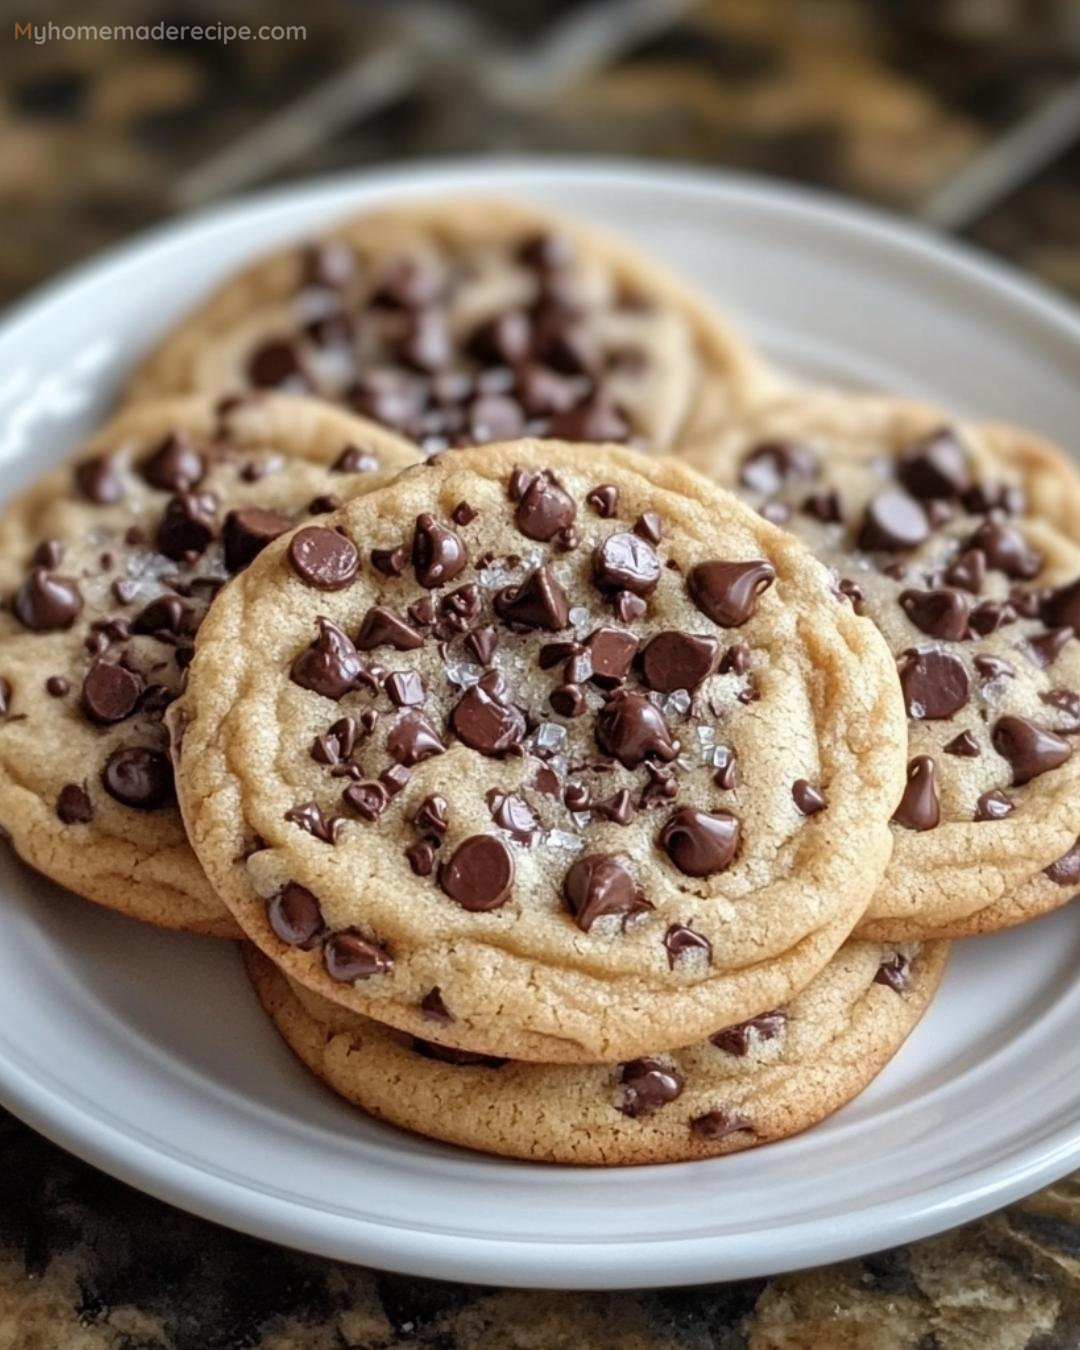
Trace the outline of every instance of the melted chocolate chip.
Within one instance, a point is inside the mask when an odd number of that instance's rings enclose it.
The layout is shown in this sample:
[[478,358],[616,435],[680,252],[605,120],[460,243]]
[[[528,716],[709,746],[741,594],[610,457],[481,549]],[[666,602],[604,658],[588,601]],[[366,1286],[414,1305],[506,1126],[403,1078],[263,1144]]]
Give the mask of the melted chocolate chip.
[[287,945],[302,948],[310,946],[323,929],[324,923],[319,902],[312,892],[298,883],[290,881],[268,901],[266,910],[268,923],[276,936]]
[[734,790],[741,785],[741,772],[733,752],[727,747],[720,746],[714,750],[713,759],[715,770],[712,781],[723,790]]
[[937,650],[923,651],[911,649],[902,653],[898,663],[901,685],[909,718],[917,720],[935,720],[949,718],[966,705],[970,696],[970,678],[963,664],[957,657]]
[[1063,716],[1064,723],[1055,729],[1068,733],[1080,732],[1080,694],[1072,690],[1064,689],[1057,689],[1039,693],[1040,701],[1053,708]]
[[177,595],[162,596],[146,605],[132,620],[132,632],[140,634],[175,636],[187,630],[192,616],[190,609]]
[[323,591],[338,591],[352,584],[358,574],[360,562],[358,552],[351,541],[336,531],[322,526],[308,526],[298,531],[289,542],[288,555],[293,571],[308,586]]
[[410,767],[444,752],[445,748],[440,739],[437,730],[423,714],[414,711],[402,715],[390,730],[386,740],[386,749],[395,762]]
[[405,855],[415,875],[426,877],[431,875],[434,870],[436,855],[436,848],[432,841],[425,838],[416,841],[406,848]]
[[333,845],[344,821],[343,817],[327,816],[315,802],[306,802],[289,809],[284,814],[284,819],[318,839],[322,842]]
[[597,714],[595,729],[596,739],[601,750],[617,759],[626,768],[636,768],[648,758],[670,763],[679,753],[679,743],[671,734],[661,713],[644,694],[620,689],[613,694]]
[[1019,579],[1030,579],[1039,574],[1043,564],[1042,556],[1029,547],[1022,533],[1017,529],[993,520],[987,520],[965,542],[964,548],[976,548],[984,553],[988,567],[1002,572],[1009,577]]
[[618,855],[594,854],[578,859],[569,869],[564,880],[563,892],[568,908],[582,931],[588,932],[596,921],[602,917],[612,915],[620,916],[625,922],[631,917],[652,907],[641,895],[627,859]]
[[466,691],[451,713],[451,724],[458,737],[469,747],[486,756],[498,758],[520,743],[526,731],[526,721],[519,709],[509,702],[506,681],[500,673],[492,671],[484,675],[478,683]]
[[687,956],[692,959],[700,953],[706,965],[711,964],[712,956],[712,948],[708,938],[685,925],[675,923],[671,925],[665,933],[664,942],[670,968],[674,968],[680,960]]
[[699,610],[721,627],[738,627],[747,622],[755,613],[760,595],[774,583],[776,574],[771,564],[762,560],[735,562],[714,560],[696,565],[689,574],[688,586],[691,597]]
[[324,963],[327,973],[336,981],[349,983],[387,973],[393,969],[393,961],[385,947],[351,930],[344,930],[330,935],[323,948]]
[[143,478],[153,486],[171,493],[189,491],[197,486],[205,475],[205,463],[185,432],[177,432],[166,437],[150,455],[141,463],[140,468]]
[[445,797],[438,794],[433,794],[424,799],[413,818],[413,824],[421,834],[442,837],[448,829],[448,804]]
[[518,843],[527,844],[532,842],[539,829],[539,822],[529,806],[523,799],[515,795],[505,793],[497,789],[491,789],[485,796],[494,822],[502,829],[506,830]]
[[586,495],[586,501],[592,511],[602,518],[608,519],[615,515],[618,505],[619,495],[617,487],[605,483],[594,488]]
[[171,801],[173,794],[173,771],[168,757],[161,752],[141,747],[129,747],[114,750],[108,758],[102,772],[102,783],[109,795],[122,804],[137,810],[154,810]]
[[1040,727],[1025,717],[1012,715],[1000,718],[992,729],[993,748],[1010,763],[1013,772],[1012,785],[1020,786],[1063,764],[1071,756],[1072,748],[1068,741],[1055,733]]
[[791,482],[812,480],[819,472],[818,457],[808,445],[792,440],[762,442],[751,449],[741,462],[739,480],[742,485],[766,496],[772,496],[785,485]]
[[344,717],[334,722],[327,731],[316,737],[312,745],[311,752],[312,758],[320,763],[331,766],[337,765],[349,759],[358,739],[359,731],[357,722],[351,717]]
[[47,539],[39,543],[34,552],[32,559],[33,565],[43,567],[49,571],[55,570],[61,563],[65,554],[65,546],[61,541],[53,539]]
[[894,956],[880,965],[874,977],[874,983],[885,985],[897,993],[903,993],[909,985],[910,979],[910,960],[901,953],[896,953]]
[[1041,607],[1042,618],[1049,627],[1069,626],[1080,633],[1080,580],[1076,580],[1068,585],[1052,590],[1042,598]]
[[966,492],[971,484],[968,452],[953,430],[942,426],[908,448],[900,458],[897,469],[898,478],[912,495],[919,498],[955,498]]
[[1049,630],[1045,633],[1029,638],[1027,642],[1027,651],[1030,658],[1036,666],[1045,669],[1053,665],[1067,645],[1075,636],[1074,630],[1069,626]]
[[230,572],[236,572],[249,565],[268,544],[292,528],[293,524],[289,517],[274,511],[257,508],[245,508],[231,511],[226,515],[223,532],[223,541],[226,566]]
[[827,806],[827,799],[822,791],[804,779],[799,779],[793,784],[792,795],[797,809],[805,816],[811,816],[825,810]]
[[496,835],[482,834],[467,837],[439,869],[439,885],[448,896],[470,912],[486,912],[500,907],[510,897],[514,879],[514,863],[508,848]]
[[426,1020],[442,1026],[448,1025],[453,1019],[442,997],[440,988],[436,985],[424,995],[419,1004],[422,1016]]
[[1062,856],[1043,869],[1048,879],[1056,885],[1064,887],[1076,887],[1080,881],[1080,837],[1071,848]]
[[1014,803],[1002,792],[994,790],[981,794],[977,801],[975,816],[975,821],[994,821],[1002,819],[1011,814],[1015,807]]
[[776,1039],[786,1028],[788,1019],[785,1011],[777,1009],[765,1012],[748,1020],[721,1030],[710,1038],[713,1045],[734,1057],[745,1057],[755,1043]]
[[357,647],[366,652],[382,646],[389,646],[399,651],[415,650],[423,646],[424,640],[423,636],[392,611],[382,606],[375,606],[368,610],[364,617],[356,642]]
[[82,786],[68,783],[64,786],[58,795],[55,809],[57,817],[64,824],[89,823],[93,817],[92,803],[87,792]]
[[494,603],[496,611],[505,622],[528,628],[556,632],[569,626],[569,599],[551,568],[545,565],[532,571],[518,587],[507,587],[497,592]]
[[647,603],[643,598],[628,591],[618,591],[612,601],[615,616],[621,623],[632,623],[643,617],[647,610]]
[[913,624],[928,635],[947,641],[961,641],[969,636],[969,603],[961,591],[952,589],[924,590],[907,589],[900,593],[899,603]]
[[915,831],[926,831],[937,827],[940,820],[940,801],[936,781],[936,766],[934,760],[928,756],[918,756],[910,761],[907,772],[907,781],[904,792],[893,818],[896,823],[904,828]]
[[984,584],[986,576],[986,556],[981,549],[966,549],[949,565],[944,574],[944,580],[951,586],[957,587],[975,595],[979,594]]
[[490,665],[498,643],[498,636],[495,628],[488,625],[471,630],[465,637],[465,646],[478,663],[484,666]]
[[294,660],[290,673],[294,683],[330,699],[338,700],[355,687],[362,668],[362,663],[355,646],[345,633],[328,618],[320,617],[316,620],[319,634],[314,642]]
[[593,557],[593,575],[598,588],[609,593],[626,591],[639,596],[649,595],[655,589],[661,574],[660,563],[654,548],[646,541],[631,533],[620,532],[609,536],[595,549]]
[[444,585],[461,573],[467,563],[466,550],[459,536],[447,527],[441,525],[429,512],[417,516],[411,550],[412,561],[418,583],[426,589],[433,589]]
[[717,1109],[696,1117],[691,1122],[691,1130],[704,1139],[711,1141],[717,1141],[736,1133],[752,1132],[754,1126],[744,1114]]
[[51,574],[41,567],[35,567],[15,591],[11,601],[11,610],[17,620],[26,628],[40,632],[67,629],[73,624],[82,608],[83,600],[77,583],[73,580]]
[[218,534],[216,500],[211,494],[185,491],[171,498],[166,507],[155,536],[155,547],[165,556],[178,561],[190,554],[201,555]]
[[943,747],[944,753],[959,757],[972,758],[979,757],[981,753],[978,743],[970,731],[964,731],[951,740]]
[[399,671],[388,675],[385,684],[385,689],[392,703],[397,707],[415,707],[423,704],[426,693],[423,678],[417,671]]
[[590,671],[586,677],[601,689],[614,689],[628,677],[639,646],[638,639],[633,635],[620,629],[602,627],[590,634],[586,641]]
[[583,691],[580,685],[572,683],[562,683],[549,693],[549,703],[552,708],[560,717],[571,719],[581,716],[586,711],[587,705]]
[[103,725],[117,723],[130,716],[137,706],[144,684],[142,678],[122,665],[98,660],[92,664],[84,679],[81,696],[83,709],[89,719]]
[[113,504],[121,500],[124,494],[123,484],[112,460],[106,456],[99,456],[79,463],[74,470],[76,484],[81,494],[90,501],[100,505]]
[[929,537],[930,525],[925,511],[919,503],[905,493],[895,489],[887,489],[874,497],[867,506],[858,539],[859,547],[869,550],[906,550],[915,548]]
[[520,497],[515,514],[515,522],[520,532],[531,539],[547,543],[572,525],[576,517],[576,505],[549,470],[532,476]]
[[1015,669],[1008,661],[1002,658],[984,654],[974,657],[973,664],[978,675],[985,680],[992,680],[1000,677],[1011,678],[1015,676]]
[[502,1067],[507,1061],[503,1058],[491,1056],[454,1047],[441,1045],[419,1038],[414,1038],[412,1044],[413,1051],[426,1058],[459,1067],[480,1067],[494,1069]]
[[660,833],[659,844],[678,869],[688,876],[704,877],[723,871],[731,864],[738,850],[741,834],[739,818],[725,811],[709,813],[686,807],[676,810],[669,816]]
[[349,784],[342,793],[342,802],[362,819],[370,822],[376,820],[384,811],[388,803],[388,793],[381,783],[370,782]]
[[676,1070],[653,1058],[642,1058],[623,1065],[619,1075],[620,1089],[618,1109],[624,1114],[634,1119],[651,1114],[680,1097],[684,1088],[684,1080]]
[[649,511],[641,514],[634,523],[633,532],[650,544],[658,545],[662,537],[662,519],[657,513]]
[[681,688],[693,692],[715,670],[720,650],[719,643],[712,638],[675,630],[666,630],[653,637],[645,648],[642,658],[642,671],[645,681],[651,689],[667,694]]
[[625,788],[617,791],[607,798],[594,801],[592,805],[593,812],[599,817],[607,820],[619,826],[625,826],[629,824],[634,812],[629,791]]

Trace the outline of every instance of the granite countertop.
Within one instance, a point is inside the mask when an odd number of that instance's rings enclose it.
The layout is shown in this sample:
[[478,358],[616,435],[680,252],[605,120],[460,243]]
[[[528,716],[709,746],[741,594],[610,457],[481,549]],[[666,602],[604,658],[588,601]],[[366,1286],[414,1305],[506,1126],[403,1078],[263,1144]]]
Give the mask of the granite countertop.
[[[302,9],[273,0],[259,8],[259,22],[305,22],[308,37],[300,43],[13,42],[5,29],[0,47],[0,205],[10,226],[0,237],[0,300],[12,298],[71,263],[157,220],[234,192],[315,173],[426,155],[531,149],[649,155],[760,171],[836,189],[951,228],[1065,291],[1080,297],[1080,127],[1068,107],[1080,86],[1080,13],[1074,0],[664,0],[651,5],[613,0],[613,21],[581,37],[582,0],[478,0],[416,7],[349,0],[307,0]],[[503,1291],[391,1276],[287,1252],[179,1213],[81,1164],[0,1111],[0,1350],[308,1350],[404,1346],[446,1350],[607,1350],[1072,1350],[1080,1345],[1080,1180],[1073,1177],[1007,1210],[938,1238],[842,1265],[778,1278],[663,1292],[576,1294]],[[103,22],[252,21],[242,0],[215,5],[115,0]],[[78,0],[55,0],[48,11],[7,18],[89,22]]]

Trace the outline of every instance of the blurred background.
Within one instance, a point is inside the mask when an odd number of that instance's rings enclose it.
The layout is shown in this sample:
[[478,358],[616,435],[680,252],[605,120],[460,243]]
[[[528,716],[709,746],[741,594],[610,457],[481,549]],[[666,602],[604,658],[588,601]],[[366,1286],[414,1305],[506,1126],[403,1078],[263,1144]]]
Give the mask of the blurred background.
[[[766,173],[881,203],[978,242],[1073,295],[1080,295],[1080,0],[391,0],[270,0],[258,5],[236,0],[111,0],[106,4],[0,0],[0,212],[10,227],[0,233],[0,302],[65,266],[158,219],[246,190],[307,175],[427,156],[561,151],[643,156]],[[304,24],[304,39],[255,41],[36,41],[14,37],[15,24]]]

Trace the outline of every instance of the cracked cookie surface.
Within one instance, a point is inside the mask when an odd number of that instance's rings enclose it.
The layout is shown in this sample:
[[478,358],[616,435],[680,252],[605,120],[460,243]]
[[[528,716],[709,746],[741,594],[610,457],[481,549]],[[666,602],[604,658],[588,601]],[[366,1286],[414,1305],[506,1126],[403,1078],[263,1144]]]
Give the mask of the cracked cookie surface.
[[[193,847],[246,933],[294,978],[350,1008],[453,1046],[552,1062],[625,1058],[690,1041],[781,1002],[823,967],[857,921],[889,855],[889,818],[903,788],[903,713],[892,662],[878,632],[832,592],[826,572],[796,541],[693,473],[625,450],[525,441],[445,454],[264,553],[217,601],[201,631],[184,698],[171,709],[181,802]],[[428,1015],[433,1000],[448,1016],[433,1029]]]
[[4,509],[0,526],[0,819],[23,860],[88,899],[157,925],[223,936],[237,936],[236,924],[214,894],[189,847],[176,806],[162,714],[180,687],[197,628],[214,593],[271,539],[420,458],[414,448],[381,428],[312,401],[258,396],[223,410],[202,398],[162,400],[123,412],[86,444],[73,462],[52,470]]

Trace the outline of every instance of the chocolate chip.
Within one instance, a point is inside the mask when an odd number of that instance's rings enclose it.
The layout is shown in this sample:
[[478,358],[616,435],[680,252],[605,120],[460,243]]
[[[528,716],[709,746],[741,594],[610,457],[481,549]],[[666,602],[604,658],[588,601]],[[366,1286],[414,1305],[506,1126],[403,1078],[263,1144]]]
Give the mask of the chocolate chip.
[[419,628],[431,627],[435,623],[436,615],[434,600],[429,596],[421,596],[407,607],[407,613],[409,620]]
[[335,291],[345,288],[356,273],[356,262],[353,252],[346,244],[333,240],[315,242],[305,248],[302,259],[302,277],[305,285]]
[[742,485],[770,497],[788,482],[813,479],[820,469],[817,455],[806,445],[792,440],[778,440],[760,443],[751,449],[743,459],[740,466],[739,480]]
[[1041,611],[1044,622],[1050,627],[1069,626],[1080,633],[1080,579],[1067,585],[1052,590],[1042,598]]
[[465,839],[439,870],[439,885],[448,896],[470,912],[486,912],[500,907],[510,897],[514,879],[514,864],[509,849],[496,835],[478,834]]
[[632,916],[652,908],[640,893],[627,858],[611,854],[593,854],[579,859],[569,869],[564,880],[563,892],[568,908],[582,931],[588,932],[597,920],[608,915],[621,916],[625,922]]
[[137,810],[154,810],[171,801],[173,794],[173,773],[171,764],[166,754],[143,747],[129,747],[114,750],[108,758],[102,773],[102,783],[109,795],[122,804]]
[[843,518],[843,506],[841,497],[837,489],[826,489],[808,496],[803,500],[802,509],[804,513],[824,524],[839,523]]
[[348,586],[356,579],[360,563],[358,552],[351,541],[335,530],[320,526],[308,526],[295,533],[289,543],[288,554],[293,571],[306,585],[322,591],[338,591]]
[[64,824],[89,823],[93,817],[92,803],[87,792],[82,786],[69,783],[64,786],[58,795],[55,808],[57,817]]
[[611,535],[596,547],[593,557],[593,577],[599,588],[608,593],[627,591],[639,596],[649,595],[655,589],[661,574],[660,563],[654,548],[646,541],[631,533],[620,532]]
[[681,688],[693,692],[715,669],[719,653],[719,644],[715,639],[676,630],[666,630],[653,637],[647,645],[642,656],[642,671],[645,681],[651,689],[667,694]]
[[907,780],[904,792],[892,820],[904,828],[915,831],[927,831],[936,827],[940,820],[940,802],[936,781],[936,766],[934,760],[927,756],[918,756],[910,761],[907,772]]
[[156,532],[155,545],[160,554],[175,560],[181,560],[190,554],[198,555],[203,553],[218,533],[215,497],[208,493],[182,492],[169,500]]
[[99,660],[92,664],[84,679],[81,696],[83,709],[90,720],[103,725],[117,723],[128,717],[135,709],[144,686],[142,678],[121,665]]
[[1065,724],[1056,728],[1060,731],[1071,733],[1080,731],[1080,694],[1072,690],[1056,689],[1039,693],[1040,700],[1063,715]]
[[963,664],[957,657],[937,650],[921,651],[910,649],[901,654],[898,663],[901,685],[909,718],[920,720],[938,720],[950,717],[966,705],[970,696],[970,678]]
[[465,1050],[456,1047],[440,1045],[420,1038],[413,1038],[412,1049],[423,1057],[459,1067],[480,1067],[498,1069],[508,1061],[502,1058]]
[[380,548],[372,549],[370,555],[372,566],[383,575],[390,577],[398,577],[402,575],[405,569],[406,561],[406,553],[404,547],[400,545],[392,548]]
[[433,304],[441,298],[447,282],[443,267],[433,259],[402,256],[387,260],[381,265],[372,297],[372,304],[394,308],[415,309]]
[[616,593],[613,599],[613,608],[616,618],[623,623],[632,623],[643,617],[647,610],[646,601],[641,597],[625,590]]
[[439,986],[434,986],[420,1001],[419,1006],[424,1019],[443,1026],[448,1025],[453,1019],[442,997]]
[[533,570],[518,587],[506,587],[496,593],[494,603],[497,614],[506,622],[528,628],[556,632],[569,626],[569,600],[553,571],[547,564]]
[[547,543],[572,525],[576,517],[576,505],[549,470],[533,476],[521,496],[515,512],[515,522],[519,531],[528,538]]
[[522,798],[493,788],[485,796],[494,822],[502,829],[506,830],[519,843],[528,844],[533,841],[539,831],[539,822],[529,806]]
[[550,436],[571,442],[602,443],[627,441],[631,433],[631,427],[625,416],[616,408],[601,400],[593,400],[556,415],[551,419]]
[[484,626],[472,630],[465,636],[465,645],[470,653],[479,664],[486,666],[490,665],[498,642],[497,632],[493,626]]
[[972,758],[979,757],[981,753],[978,743],[970,731],[963,731],[951,740],[943,747],[944,753],[959,757]]
[[355,687],[362,668],[362,663],[355,646],[345,633],[328,618],[320,617],[316,620],[318,635],[314,642],[294,660],[290,673],[294,683],[330,699],[338,700]]
[[327,816],[315,802],[301,803],[285,812],[283,818],[323,842],[331,845],[336,842],[337,835],[344,822],[344,818],[335,816]]
[[1021,786],[1066,762],[1071,756],[1072,748],[1068,741],[1055,733],[1040,727],[1029,719],[1021,716],[1010,715],[1000,718],[992,728],[992,742],[998,753],[1010,763],[1013,773],[1012,781],[1014,786]]
[[751,653],[749,647],[743,643],[737,643],[728,648],[721,661],[719,668],[721,674],[730,674],[740,675],[745,674],[749,667]]
[[343,803],[364,820],[371,822],[377,819],[386,808],[388,801],[388,794],[382,784],[374,782],[349,784],[342,793]]
[[443,753],[445,749],[434,726],[421,713],[413,711],[402,715],[390,730],[386,740],[386,748],[394,762],[411,767],[427,759]]
[[741,785],[741,773],[733,751],[726,747],[716,747],[713,753],[713,762],[715,766],[713,782],[723,790],[734,790]]
[[386,948],[352,930],[344,930],[333,934],[327,940],[323,949],[324,964],[327,972],[334,980],[349,983],[391,972],[394,963]]
[[690,808],[679,808],[669,816],[660,833],[659,844],[679,870],[689,876],[704,877],[723,871],[731,864],[739,847],[741,832],[740,821],[727,811],[709,813]]
[[49,573],[42,567],[34,567],[12,596],[11,610],[17,620],[26,628],[40,632],[67,629],[73,624],[82,608],[82,596],[76,581]]
[[1015,669],[1008,661],[1002,658],[984,654],[979,654],[973,660],[973,665],[978,675],[985,680],[992,680],[1000,677],[1011,678],[1015,676]]
[[341,453],[332,466],[332,471],[351,474],[374,472],[380,468],[380,460],[376,452],[368,448],[350,443]]
[[344,717],[334,722],[327,731],[316,737],[312,745],[311,753],[313,758],[320,763],[333,766],[349,759],[358,739],[359,730],[357,722],[351,717]]
[[586,498],[586,502],[595,514],[605,519],[613,517],[617,511],[619,495],[617,487],[609,484],[604,484],[591,489]]
[[247,566],[269,543],[292,528],[293,522],[287,517],[277,512],[255,508],[244,508],[229,512],[225,519],[223,538],[226,565],[230,572],[236,572]]
[[36,548],[32,558],[32,564],[52,571],[60,565],[65,554],[65,546],[61,541],[53,539],[47,539],[40,542]]
[[75,468],[74,474],[77,487],[83,496],[94,503],[104,505],[119,502],[124,494],[123,484],[112,460],[107,456],[101,456],[80,462]]
[[513,366],[528,357],[532,338],[532,325],[528,314],[519,309],[511,309],[495,315],[473,330],[466,343],[468,353],[486,365]]
[[626,768],[635,769],[648,758],[668,762],[675,760],[680,748],[678,740],[672,737],[661,713],[644,694],[620,689],[613,694],[597,714],[595,732],[601,750],[617,759]]
[[930,532],[930,525],[925,511],[919,503],[905,493],[895,489],[887,489],[871,499],[866,509],[858,540],[859,547],[869,550],[911,550],[926,541]]
[[[45,687],[48,694],[52,697],[60,698],[66,696],[70,691],[70,683],[65,677],[59,676],[50,676],[45,682]],[[0,715],[6,711],[6,706],[0,709]]]
[[676,1070],[653,1058],[642,1058],[623,1065],[620,1072],[619,1080],[621,1089],[617,1108],[624,1114],[634,1119],[651,1114],[680,1096],[684,1088],[684,1080]]
[[983,601],[970,612],[969,622],[972,629],[981,636],[985,636],[1016,620],[1016,614],[1011,605],[996,601]]
[[792,795],[797,809],[805,816],[811,816],[825,810],[827,806],[827,801],[823,792],[805,779],[800,779],[795,781],[792,788]]
[[1045,874],[1051,882],[1057,885],[1075,887],[1080,881],[1080,837],[1064,855],[1043,869]]
[[981,549],[969,548],[962,552],[945,571],[944,578],[949,585],[961,588],[975,595],[979,594],[984,584],[987,570],[985,553]]
[[396,707],[414,707],[423,704],[426,693],[422,676],[416,671],[402,671],[392,673],[387,679],[385,685],[387,694]]
[[359,650],[370,651],[382,646],[389,646],[399,651],[415,650],[423,646],[424,640],[423,636],[392,611],[382,606],[376,606],[369,609],[363,619],[356,643]]
[[526,731],[526,721],[519,709],[509,702],[506,681],[499,672],[491,671],[484,675],[479,682],[466,691],[451,713],[451,726],[461,741],[472,749],[486,756],[498,758],[520,743]]
[[309,947],[323,929],[324,923],[319,903],[312,891],[293,881],[288,881],[267,903],[267,920],[272,930],[281,941],[292,947]]
[[411,555],[418,583],[426,589],[433,589],[442,586],[461,573],[468,561],[463,543],[456,533],[437,522],[431,514],[423,513],[417,517],[412,544]]
[[590,634],[586,641],[591,673],[585,677],[601,688],[615,688],[628,677],[639,645],[638,638],[620,629],[601,627]]
[[1044,669],[1054,664],[1066,646],[1076,635],[1071,627],[1062,627],[1050,630],[1043,634],[1029,638],[1027,642],[1028,654],[1034,665]]
[[629,824],[634,812],[629,790],[625,789],[620,789],[607,798],[594,801],[592,809],[596,815],[617,825],[623,827]]
[[197,486],[205,475],[205,463],[186,433],[181,431],[168,435],[140,465],[140,470],[144,479],[153,486],[171,493],[189,491]]
[[874,983],[885,985],[897,993],[903,993],[909,985],[910,979],[910,960],[901,953],[897,953],[890,959],[881,963],[874,977]]
[[146,605],[132,620],[132,632],[140,634],[175,636],[186,630],[192,617],[190,609],[177,595],[162,596]]
[[648,511],[641,514],[634,523],[633,532],[650,544],[658,545],[662,537],[662,521],[660,516],[655,512]]
[[515,374],[515,393],[530,418],[543,418],[568,413],[589,394],[590,379],[577,376],[564,375],[538,362],[528,361],[516,367]]
[[717,1141],[736,1133],[754,1131],[750,1119],[741,1113],[715,1110],[696,1117],[691,1121],[691,1131],[708,1141]]
[[563,683],[552,690],[549,696],[549,704],[556,713],[563,718],[572,719],[582,715],[588,709],[583,690],[578,684],[570,683]]
[[519,247],[517,257],[525,265],[540,271],[556,271],[569,267],[574,260],[574,247],[572,242],[566,235],[553,231],[531,234]]
[[969,602],[959,590],[950,589],[928,590],[907,589],[901,592],[899,598],[900,605],[914,625],[927,634],[948,641],[961,641],[970,636],[969,625]]
[[708,938],[685,925],[676,923],[671,925],[665,933],[664,942],[670,968],[674,968],[684,957],[694,958],[695,954],[701,953],[705,964],[711,964],[712,956],[712,947]]
[[777,1009],[765,1012],[755,1017],[717,1032],[710,1039],[713,1045],[730,1055],[741,1058],[746,1056],[754,1044],[775,1039],[786,1029],[788,1019],[785,1011]]
[[433,794],[424,799],[413,818],[414,827],[422,834],[442,837],[448,829],[448,804],[446,798],[438,794]]
[[714,560],[696,565],[689,574],[688,589],[695,606],[721,627],[737,627],[747,622],[755,613],[759,596],[773,584],[776,574],[771,564],[762,560],[739,562]]
[[436,854],[436,848],[429,839],[422,839],[414,842],[405,851],[405,855],[414,874],[426,877],[431,875],[434,869]]
[[995,790],[982,793],[978,798],[974,819],[978,821],[994,821],[1002,819],[1009,815],[1015,808],[1015,804],[1003,793]]
[[261,345],[252,354],[248,362],[247,373],[250,383],[256,388],[279,388],[286,385],[296,388],[308,385],[299,348],[295,343],[287,340],[272,340]]
[[450,516],[457,525],[464,527],[471,523],[477,516],[477,512],[467,501],[462,501],[457,504]]
[[908,448],[900,458],[897,469],[898,478],[912,495],[919,498],[955,498],[966,492],[971,484],[968,452],[953,430],[942,426]]
[[1017,529],[993,520],[987,520],[965,542],[964,547],[978,549],[984,553],[988,566],[1016,579],[1032,579],[1041,571],[1044,561],[1041,555],[1029,547],[1022,533]]
[[406,364],[423,373],[432,373],[446,368],[453,361],[454,353],[453,339],[445,315],[437,309],[421,309],[409,315],[405,321],[404,329],[397,347],[400,357]]

